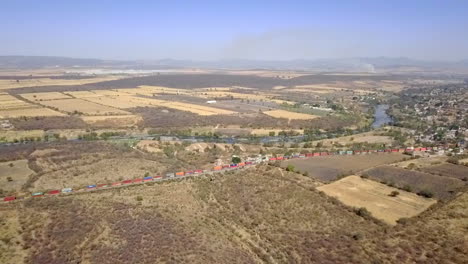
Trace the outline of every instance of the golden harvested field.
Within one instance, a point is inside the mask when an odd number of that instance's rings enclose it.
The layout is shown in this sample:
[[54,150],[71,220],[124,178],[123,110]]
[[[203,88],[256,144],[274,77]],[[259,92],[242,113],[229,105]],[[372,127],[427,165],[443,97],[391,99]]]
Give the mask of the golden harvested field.
[[[3,162],[0,163],[0,180],[2,183],[0,189],[8,192],[13,191],[19,191],[23,185],[28,179],[30,175],[34,173],[28,166],[28,160],[15,160],[17,161]],[[10,176],[11,177],[11,181],[8,180]]]
[[4,94],[0,95],[0,110],[11,110],[20,109],[29,108],[36,107],[24,101],[18,99],[8,94]]
[[48,78],[32,79],[27,79],[16,82],[16,80],[0,80],[0,90],[11,89],[25,87],[41,86],[64,85],[70,86],[75,85],[80,85],[100,82],[121,79],[121,77],[111,76],[106,77],[101,77],[85,79],[74,80],[62,79],[52,79]]
[[46,101],[41,101],[40,104],[50,107],[58,108],[61,111],[72,113],[76,111],[89,115],[104,115],[108,114],[115,115],[126,115],[130,113],[119,109],[103,105],[101,105],[84,100],[80,99],[58,99],[60,100]]
[[39,107],[33,107],[31,108],[24,109],[4,110],[0,110],[0,118],[7,118],[26,117],[47,116],[64,116],[64,114],[53,110],[51,109]]
[[283,118],[287,119],[304,120],[309,120],[317,118],[317,116],[308,114],[292,112],[283,110],[270,110],[272,111],[268,111],[262,112],[265,114],[271,116],[275,118]]
[[147,98],[126,95],[124,96],[90,98],[85,99],[91,102],[95,102],[103,105],[114,106],[121,108],[125,108],[142,107],[146,106],[149,107],[165,107],[179,110],[184,111],[188,111],[200,115],[209,116],[207,115],[230,114],[234,114],[235,112],[227,110],[206,106],[187,103]]
[[[436,202],[436,200],[422,197],[415,194],[404,191],[367,179],[363,179],[357,176],[349,176],[332,183],[318,187],[316,188],[331,196],[335,197],[348,206],[357,207],[363,207],[370,211],[373,216],[391,225],[395,225],[397,220],[401,218],[407,218],[415,216],[426,210],[430,206]],[[395,198],[388,195],[393,191],[397,191],[399,193]]]
[[95,103],[108,106],[114,106],[123,109],[138,107],[150,106],[150,104],[141,103],[133,101],[133,96],[127,95],[123,96],[108,96],[90,97],[82,98],[85,100]]
[[269,94],[265,93],[260,95],[261,94],[248,94],[240,93],[225,91],[205,91],[198,95],[199,96],[205,98],[227,97],[231,97],[238,99],[252,100],[261,101],[267,101],[274,102],[280,104],[286,103],[287,104],[294,104],[294,102],[286,101],[287,100],[274,99],[275,94]]
[[90,91],[98,95],[111,96],[124,96],[128,95],[127,93],[116,91],[118,90],[92,90]]
[[63,116],[64,114],[55,111],[50,109],[31,104],[24,101],[18,99],[10,95],[6,94],[2,94],[0,97],[0,118],[8,118],[23,117],[23,116],[27,117],[36,116]]
[[120,89],[116,90],[119,91],[135,95],[138,94],[150,96],[152,96],[155,94],[177,94],[190,95],[194,93],[191,91],[186,90],[182,89],[165,87],[157,86],[149,86],[143,85],[136,89]]
[[33,101],[50,100],[63,99],[67,99],[72,97],[59,92],[43,92],[41,93],[30,93],[20,94],[20,96],[28,100]]
[[87,91],[68,91],[64,92],[64,93],[69,95],[73,97],[80,98],[97,97],[103,96],[104,95],[97,94],[93,92]]

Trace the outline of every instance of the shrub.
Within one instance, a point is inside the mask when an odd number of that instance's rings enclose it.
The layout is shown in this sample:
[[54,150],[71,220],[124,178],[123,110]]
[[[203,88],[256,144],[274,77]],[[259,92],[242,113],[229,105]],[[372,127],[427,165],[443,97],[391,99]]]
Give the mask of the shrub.
[[7,179],[8,182],[12,182],[13,180],[11,176],[8,176]]
[[142,196],[138,196],[137,195],[136,200],[140,202],[141,201],[143,201],[143,197]]
[[369,177],[370,176],[366,173],[364,173],[359,176],[363,179],[368,179]]
[[389,196],[394,197],[398,196],[400,193],[397,191],[392,191],[389,195]]
[[355,209],[355,213],[359,216],[366,218],[366,217],[370,217],[371,215],[371,214],[366,208],[362,207]]
[[411,186],[410,185],[406,185],[402,187],[403,190],[409,192],[413,191],[412,190]]
[[454,157],[451,157],[447,159],[447,162],[450,163],[457,165],[459,164],[459,160],[458,159]]
[[433,197],[433,193],[431,191],[427,190],[422,190],[417,193],[417,194],[424,197],[428,198],[432,198]]
[[289,164],[286,169],[286,171],[289,171],[294,172],[295,168],[293,165]]
[[233,163],[237,164],[241,162],[241,161],[240,157],[235,156],[233,157],[232,158],[232,163]]

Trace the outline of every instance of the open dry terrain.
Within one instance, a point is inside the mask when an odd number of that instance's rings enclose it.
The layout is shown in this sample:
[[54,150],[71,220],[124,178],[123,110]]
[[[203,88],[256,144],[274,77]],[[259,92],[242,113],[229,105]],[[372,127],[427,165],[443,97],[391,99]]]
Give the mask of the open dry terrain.
[[348,175],[376,166],[384,164],[388,164],[402,160],[404,155],[397,153],[386,154],[382,153],[382,154],[342,156],[325,156],[302,159],[296,159],[284,161],[280,165],[284,167],[289,165],[293,165],[297,171],[303,172],[307,172],[309,176],[313,177],[322,181],[327,182],[332,181],[343,175]]
[[446,204],[433,207],[420,215],[392,228],[354,210],[315,189],[316,184],[313,179],[266,166],[261,166],[243,172],[139,186],[67,196],[33,199],[20,203],[0,206],[0,220],[9,224],[0,226],[0,248],[9,261],[3,263],[101,263],[328,263],[462,263],[466,258],[468,195],[464,194]]
[[28,164],[28,160],[15,160],[17,161],[1,162],[0,165],[0,193],[4,194],[12,192],[19,191],[29,178],[34,172],[29,168]]
[[[395,226],[397,220],[401,218],[407,218],[415,216],[424,211],[431,205],[435,203],[436,199],[424,198],[412,193],[404,191],[367,179],[363,179],[358,176],[349,176],[332,183],[316,188],[324,192],[328,195],[335,197],[345,204],[354,207],[363,207],[370,211],[373,216]],[[390,195],[393,191],[399,193],[394,197]]]

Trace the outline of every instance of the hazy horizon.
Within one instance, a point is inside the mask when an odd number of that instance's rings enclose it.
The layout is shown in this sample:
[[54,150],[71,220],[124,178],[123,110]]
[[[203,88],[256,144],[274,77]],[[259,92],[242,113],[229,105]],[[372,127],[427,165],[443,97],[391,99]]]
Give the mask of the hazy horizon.
[[324,3],[313,1],[264,1],[227,3],[215,1],[176,1],[155,3],[151,1],[33,1],[20,0],[4,2],[0,13],[4,22],[0,27],[3,36],[0,55],[55,56],[120,60],[152,60],[165,59],[202,60],[207,61],[229,59],[268,60],[307,60],[367,57],[402,57],[420,60],[454,61],[468,59],[468,35],[465,31],[468,24],[466,13],[468,3],[460,1],[336,1]]

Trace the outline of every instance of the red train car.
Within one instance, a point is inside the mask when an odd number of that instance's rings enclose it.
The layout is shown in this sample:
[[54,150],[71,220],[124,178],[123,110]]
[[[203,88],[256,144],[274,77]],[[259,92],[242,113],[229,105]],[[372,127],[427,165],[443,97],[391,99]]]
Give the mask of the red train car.
[[8,196],[6,197],[5,198],[4,196],[3,201],[7,202],[11,201],[16,200],[16,197],[14,196]]
[[60,194],[60,190],[52,190],[47,193],[50,195],[55,195]]

